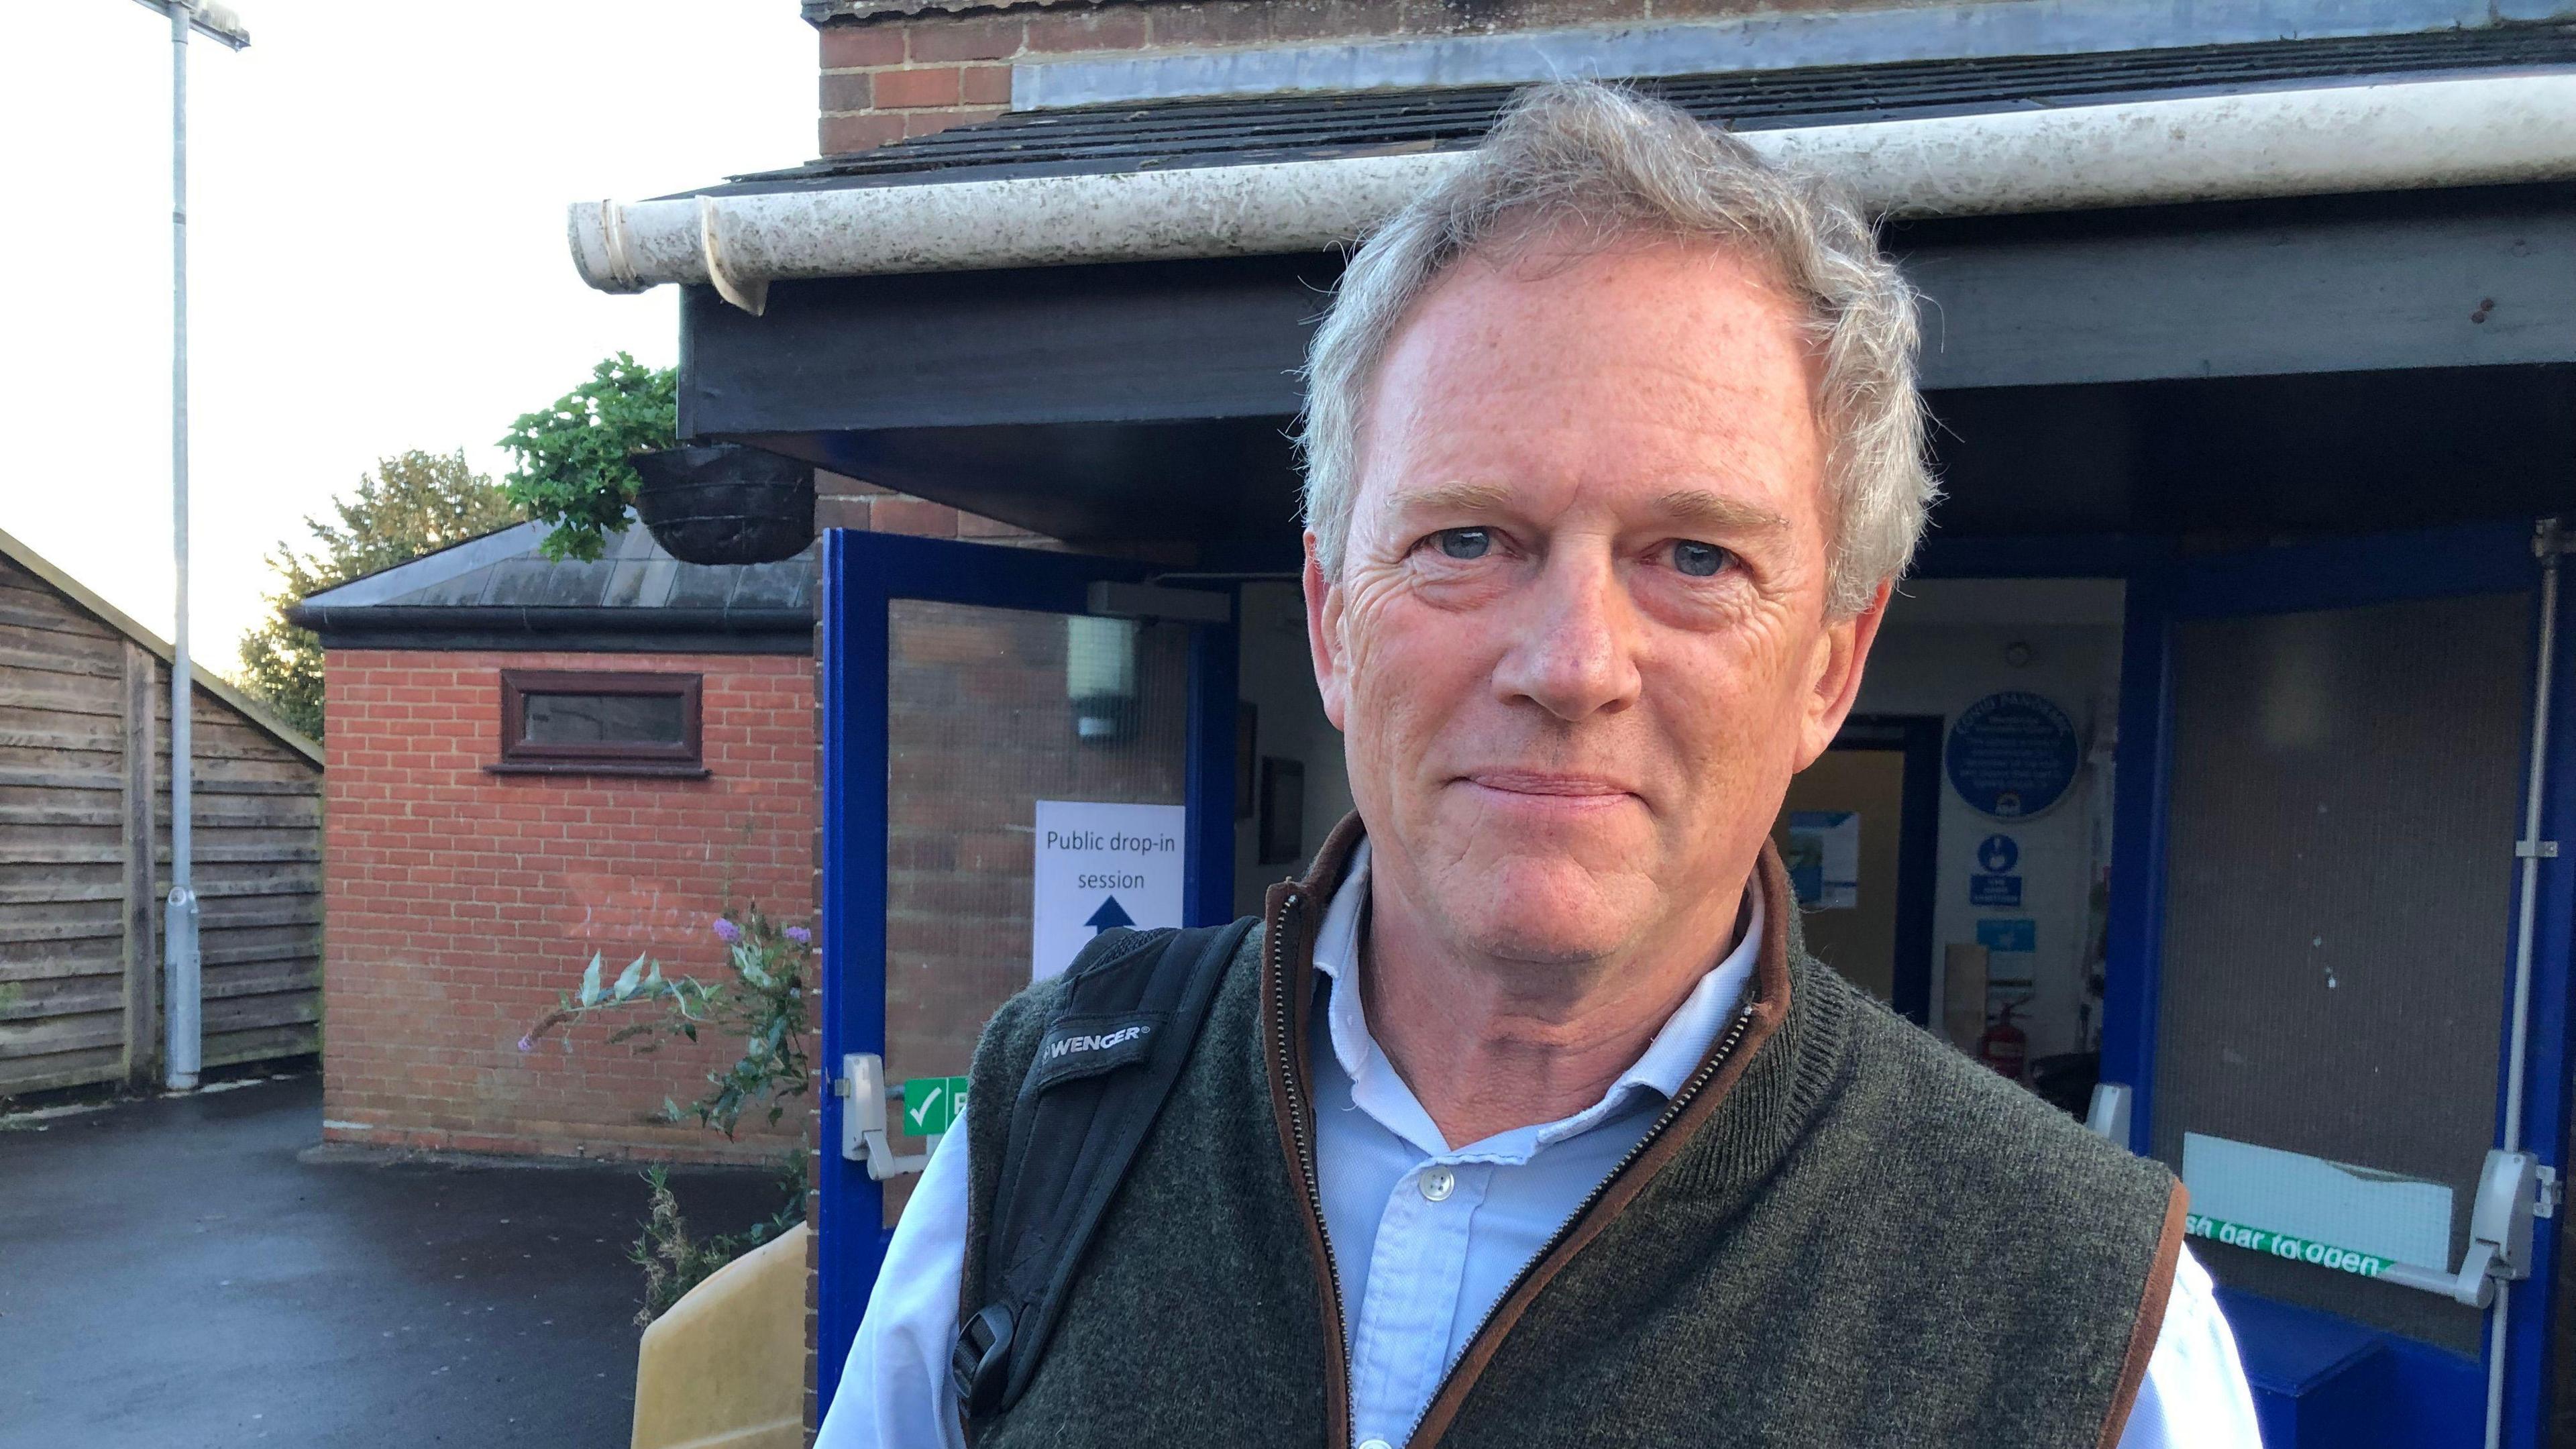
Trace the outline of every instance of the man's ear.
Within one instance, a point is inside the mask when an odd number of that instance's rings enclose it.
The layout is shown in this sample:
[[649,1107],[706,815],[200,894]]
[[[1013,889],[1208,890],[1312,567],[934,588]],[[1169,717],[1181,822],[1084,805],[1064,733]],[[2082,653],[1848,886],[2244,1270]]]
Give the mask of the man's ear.
[[1854,705],[1867,658],[1883,620],[1893,587],[1893,579],[1879,585],[1864,608],[1845,619],[1828,620],[1817,643],[1815,674],[1803,703],[1804,716],[1797,769],[1802,770],[1815,761],[1831,744]]
[[1343,729],[1347,704],[1345,676],[1346,657],[1342,632],[1345,602],[1340,585],[1326,578],[1318,555],[1316,535],[1310,530],[1303,535],[1304,559],[1301,579],[1303,588],[1307,630],[1316,682],[1326,716],[1337,730]]

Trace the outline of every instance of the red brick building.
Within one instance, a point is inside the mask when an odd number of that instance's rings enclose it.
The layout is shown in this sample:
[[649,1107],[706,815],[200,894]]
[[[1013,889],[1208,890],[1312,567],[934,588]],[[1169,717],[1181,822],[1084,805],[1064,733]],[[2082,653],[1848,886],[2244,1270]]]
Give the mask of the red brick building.
[[[819,811],[813,660],[814,562],[810,554],[772,565],[715,567],[679,563],[634,527],[594,563],[546,561],[537,549],[543,530],[526,524],[313,595],[296,616],[323,635],[327,671],[325,1140],[354,1145],[503,1154],[766,1161],[805,1138],[810,1103],[771,1129],[747,1116],[738,1143],[648,1119],[663,1100],[690,1101],[725,1044],[672,1044],[647,1055],[604,1041],[613,1024],[593,1020],[519,1044],[596,951],[612,971],[648,952],[672,975],[722,971],[712,920],[750,903],[786,921],[812,920]],[[821,525],[1006,542],[1041,542],[1030,533],[826,473],[819,478]],[[531,735],[623,727],[664,738],[605,749]]]
[[304,606],[327,646],[326,1140],[340,1143],[515,1154],[764,1159],[802,1134],[801,1110],[774,1131],[749,1120],[734,1147],[698,1127],[645,1120],[665,1097],[687,1102],[725,1051],[720,1041],[638,1055],[594,1020],[518,1045],[595,951],[614,969],[645,952],[674,974],[722,971],[714,917],[749,902],[787,920],[810,919],[815,815],[810,558],[754,568],[701,568],[669,559],[637,528],[596,564],[546,562],[535,551],[542,530],[524,525],[316,595]]

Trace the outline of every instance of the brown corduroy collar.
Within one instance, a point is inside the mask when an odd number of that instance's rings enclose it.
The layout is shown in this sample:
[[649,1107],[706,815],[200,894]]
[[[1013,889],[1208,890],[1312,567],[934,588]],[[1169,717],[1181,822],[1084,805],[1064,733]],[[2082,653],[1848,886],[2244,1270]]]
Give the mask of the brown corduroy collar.
[[[1777,851],[1766,841],[1754,873],[1763,904],[1761,940],[1747,999],[1647,1137],[1543,1253],[1523,1271],[1469,1342],[1409,1439],[1412,1444],[1437,1444],[1502,1341],[1541,1291],[1688,1143],[1788,1016],[1791,986],[1789,931],[1795,904]],[[1331,895],[1340,884],[1365,829],[1354,812],[1333,829],[1305,877],[1271,887],[1266,903],[1268,932],[1263,951],[1262,1023],[1276,1127],[1292,1179],[1306,1204],[1309,1235],[1325,1318],[1327,1400],[1332,1420],[1328,1444],[1349,1442],[1348,1367],[1337,1274],[1321,1215],[1307,1079],[1315,933]]]

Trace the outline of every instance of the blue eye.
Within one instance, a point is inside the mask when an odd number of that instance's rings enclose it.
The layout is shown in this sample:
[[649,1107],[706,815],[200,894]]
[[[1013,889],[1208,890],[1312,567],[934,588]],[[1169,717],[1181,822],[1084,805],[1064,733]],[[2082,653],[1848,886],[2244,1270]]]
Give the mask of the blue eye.
[[1491,548],[1492,540],[1489,530],[1479,528],[1454,528],[1440,531],[1436,536],[1441,551],[1449,558],[1471,560],[1485,556]]
[[1673,550],[1673,563],[1679,572],[1691,577],[1712,577],[1721,571],[1731,556],[1725,550],[1713,545],[1689,541],[1677,541]]

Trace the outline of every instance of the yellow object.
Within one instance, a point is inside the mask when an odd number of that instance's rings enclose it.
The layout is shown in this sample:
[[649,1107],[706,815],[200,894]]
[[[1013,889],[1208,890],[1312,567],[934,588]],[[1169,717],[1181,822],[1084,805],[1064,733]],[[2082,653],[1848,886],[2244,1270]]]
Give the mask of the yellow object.
[[809,1230],[802,1225],[732,1262],[697,1285],[645,1330],[639,1351],[631,1449],[802,1449],[805,1363],[805,1299]]

